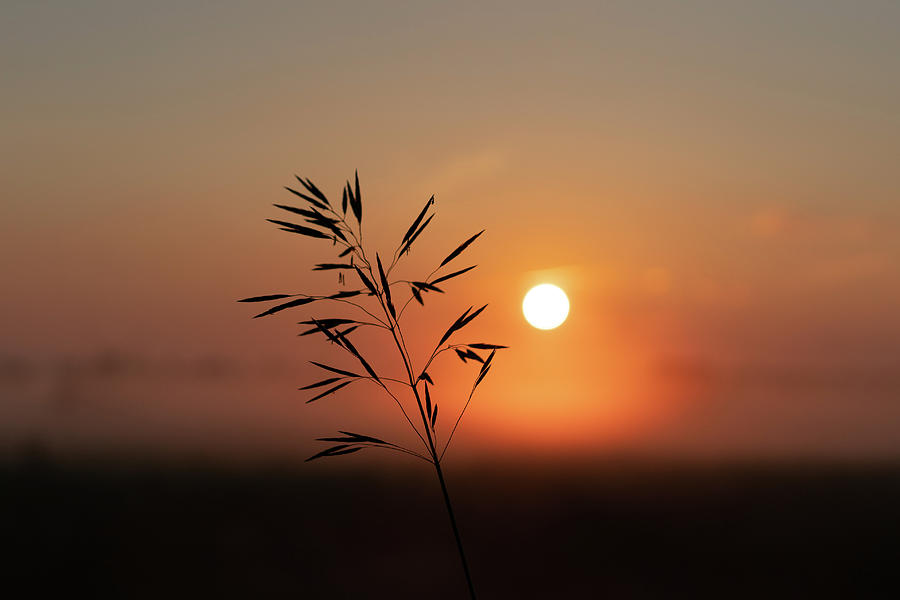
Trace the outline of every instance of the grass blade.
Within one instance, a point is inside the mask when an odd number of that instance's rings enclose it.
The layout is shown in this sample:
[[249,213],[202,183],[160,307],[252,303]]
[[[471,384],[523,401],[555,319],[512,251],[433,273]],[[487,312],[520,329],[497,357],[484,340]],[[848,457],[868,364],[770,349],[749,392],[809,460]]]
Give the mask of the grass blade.
[[459,326],[459,329],[461,329],[479,315],[488,305],[486,304],[464,319]]
[[474,265],[460,270],[438,278],[430,283],[434,284],[440,283],[463,274],[475,268],[478,265]]
[[306,402],[308,404],[324,397],[332,394],[344,387],[354,382],[352,381],[346,381],[323,392],[312,398]]
[[319,321],[314,318],[312,320],[316,327],[320,331],[332,342],[340,346],[344,346],[337,336],[331,332],[329,328]]
[[316,218],[317,213],[307,209],[303,209],[287,205],[277,204],[277,203],[272,205],[283,210],[303,216],[306,218]]
[[421,293],[417,287],[411,285],[411,290],[412,294],[415,299],[420,305],[424,306],[424,302]]
[[320,381],[298,388],[298,390],[306,390],[324,386],[335,382],[340,381],[341,378],[329,378],[324,380]]
[[286,309],[307,304],[317,300],[313,298],[304,297],[282,304],[273,307],[261,313],[254,316],[254,318],[258,318],[279,312]]
[[396,311],[392,302],[389,282],[388,281],[378,254],[376,252],[376,260],[383,290],[388,309],[392,317],[396,320]]
[[[327,211],[328,206],[324,204],[320,201],[316,199],[298,191],[292,188],[285,186],[285,189],[295,195],[305,200],[311,204],[322,209],[326,209]],[[298,176],[297,178],[298,180],[305,184]]]
[[320,320],[313,319],[305,321],[298,322],[298,324],[309,325],[313,325],[317,322],[329,328],[339,325],[358,323],[358,321],[352,319],[338,318],[328,318],[324,319],[318,319]]
[[357,219],[359,225],[361,226],[362,212],[362,201],[359,180],[358,173],[358,169],[355,173],[355,205],[354,212]]
[[271,295],[266,295],[247,298],[238,300],[238,302],[258,302],[267,301],[286,298],[292,297],[295,295],[285,294],[269,294]]
[[428,291],[434,291],[440,293],[445,293],[441,289],[437,287],[432,283],[417,281],[413,281],[412,284],[418,288]]
[[374,437],[358,434],[351,432],[340,430],[339,432],[356,440],[362,442],[367,442],[379,444],[389,445],[390,443],[380,439]]
[[470,307],[454,322],[442,337],[438,344],[438,347],[442,345],[460,326],[463,320],[464,320],[473,307]]
[[349,340],[341,333],[337,331],[337,337],[343,345],[346,348],[354,355],[363,367],[369,374],[372,378],[380,383],[380,379],[377,374]]
[[348,444],[344,444],[336,446],[327,449],[305,460],[305,463],[319,458],[331,456],[337,456],[352,453],[364,449],[359,446],[352,447]]
[[266,219],[267,221],[281,226],[284,230],[306,236],[321,239],[332,239],[328,235],[318,230],[288,222],[272,219]]
[[467,348],[464,354],[467,358],[471,359],[483,364],[486,361],[473,351]]
[[483,230],[478,233],[472,236],[464,242],[459,246],[452,252],[441,262],[440,267],[442,267],[451,261],[455,258],[461,253],[485,231]]
[[403,237],[401,242],[401,246],[407,241],[416,229],[424,217],[428,210],[430,206],[434,205],[434,197],[433,194],[422,210],[407,231]]
[[320,200],[325,203],[326,206],[322,208],[330,208],[330,203],[327,198],[313,183],[309,178],[303,179],[295,175],[296,178],[303,184],[306,189]]
[[326,297],[329,299],[342,299],[357,296],[363,293],[362,290],[349,290],[343,291]]
[[408,251],[412,244],[433,219],[434,215],[431,215],[420,227],[405,244],[398,254],[398,255],[402,255],[404,252]]
[[354,265],[354,267],[358,275],[362,282],[370,292],[372,296],[378,294],[376,287],[374,285],[358,266]]
[[361,377],[361,375],[345,370],[327,365],[314,361],[310,361],[310,363],[320,368],[331,372],[350,377],[359,378]]

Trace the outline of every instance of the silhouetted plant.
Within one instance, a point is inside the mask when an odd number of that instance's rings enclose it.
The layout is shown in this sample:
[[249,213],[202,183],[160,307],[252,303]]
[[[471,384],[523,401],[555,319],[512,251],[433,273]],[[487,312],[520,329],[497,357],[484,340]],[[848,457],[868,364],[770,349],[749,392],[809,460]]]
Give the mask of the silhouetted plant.
[[[298,323],[307,327],[299,335],[321,334],[323,338],[351,355],[357,366],[354,370],[312,361],[313,365],[327,372],[327,377],[299,389],[316,391],[307,403],[322,399],[358,381],[371,380],[392,398],[424,447],[424,453],[376,437],[341,430],[339,436],[318,438],[335,444],[306,460],[346,455],[368,448],[381,448],[417,457],[433,465],[443,495],[471,597],[475,598],[472,581],[440,462],[477,388],[489,372],[496,352],[506,346],[488,343],[446,343],[471,322],[487,307],[469,308],[449,326],[420,368],[416,367],[404,340],[401,320],[412,300],[424,306],[427,293],[444,293],[438,285],[469,272],[475,265],[435,277],[474,242],[484,231],[472,235],[455,249],[425,278],[418,280],[391,280],[391,274],[434,217],[434,196],[430,198],[403,236],[386,268],[377,252],[373,263],[363,245],[363,210],[359,179],[356,173],[353,185],[347,180],[339,207],[332,204],[323,192],[308,179],[296,177],[302,189],[286,188],[290,193],[304,201],[303,208],[275,203],[277,208],[301,217],[305,224],[269,219],[283,231],[329,241],[340,250],[337,257],[344,262],[315,264],[313,271],[337,270],[339,283],[346,284],[345,273],[357,279],[362,287],[323,295],[279,293],[247,298],[239,302],[272,302],[276,304],[254,317],[261,317],[317,302],[350,305],[361,313],[359,318],[314,317]],[[437,439],[438,404],[432,400],[429,388],[435,384],[428,371],[437,357],[452,350],[463,363],[471,361],[481,365],[469,394],[441,449]],[[350,334],[360,327],[375,327],[389,332],[405,372],[405,380],[387,377],[378,373],[351,340]],[[384,382],[403,384],[412,395],[404,402]],[[416,424],[407,411],[407,403],[411,409],[414,400],[420,423]],[[400,305],[396,292],[408,289],[409,297]]]

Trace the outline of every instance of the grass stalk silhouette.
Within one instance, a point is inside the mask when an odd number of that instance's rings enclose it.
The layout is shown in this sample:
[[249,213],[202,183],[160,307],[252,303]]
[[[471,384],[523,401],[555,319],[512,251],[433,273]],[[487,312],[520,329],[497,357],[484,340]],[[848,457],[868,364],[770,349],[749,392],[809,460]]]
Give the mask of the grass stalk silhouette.
[[[474,586],[441,464],[444,456],[477,388],[489,373],[496,351],[507,347],[489,343],[449,343],[451,338],[476,318],[488,306],[471,307],[452,323],[437,343],[421,369],[416,368],[404,338],[401,319],[412,301],[424,306],[427,293],[445,293],[438,285],[472,271],[476,264],[445,274],[439,274],[482,234],[483,230],[466,239],[422,280],[391,279],[392,273],[434,217],[434,196],[430,198],[403,236],[386,269],[377,251],[374,262],[366,252],[363,242],[363,209],[359,178],[356,172],[353,184],[348,180],[343,188],[340,206],[335,206],[311,180],[295,176],[301,189],[286,187],[287,191],[304,201],[302,207],[274,204],[277,208],[303,218],[303,224],[273,219],[267,219],[284,231],[306,237],[331,241],[343,262],[315,264],[313,271],[337,271],[339,284],[347,285],[345,273],[358,280],[360,287],[323,295],[295,293],[278,293],[246,298],[238,301],[274,303],[256,318],[315,303],[351,306],[359,313],[357,318],[312,318],[298,323],[307,327],[300,336],[320,334],[323,340],[345,351],[357,366],[354,370],[313,361],[313,365],[328,373],[326,378],[304,386],[299,390],[316,390],[307,403],[323,399],[359,381],[372,381],[392,398],[423,447],[421,451],[367,435],[340,430],[340,436],[317,438],[335,444],[310,457],[307,461],[350,454],[369,448],[379,448],[408,455],[431,463],[435,471],[446,507],[471,598],[475,598]],[[442,448],[437,440],[438,403],[432,401],[430,390],[435,384],[428,370],[439,356],[452,351],[464,363],[472,362],[480,365],[478,374]],[[386,330],[397,352],[405,374],[404,379],[387,377],[377,372],[351,340],[350,333],[365,327]],[[418,426],[407,410],[407,405],[387,386],[387,381],[409,388],[418,413]],[[398,291],[408,291],[409,296],[397,310]]]

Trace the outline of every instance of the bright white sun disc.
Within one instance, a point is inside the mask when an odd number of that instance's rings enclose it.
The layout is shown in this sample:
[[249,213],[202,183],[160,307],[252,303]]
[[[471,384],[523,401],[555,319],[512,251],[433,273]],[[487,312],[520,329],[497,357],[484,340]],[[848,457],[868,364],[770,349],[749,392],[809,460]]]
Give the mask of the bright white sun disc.
[[553,284],[542,284],[532,288],[525,296],[522,306],[524,315],[529,324],[539,329],[546,330],[556,328],[565,321],[569,312],[569,301],[564,291]]

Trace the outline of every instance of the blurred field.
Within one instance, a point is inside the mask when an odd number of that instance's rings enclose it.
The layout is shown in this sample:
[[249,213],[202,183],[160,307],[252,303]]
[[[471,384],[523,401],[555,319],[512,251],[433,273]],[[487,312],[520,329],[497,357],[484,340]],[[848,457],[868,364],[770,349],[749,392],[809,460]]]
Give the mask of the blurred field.
[[[24,585],[30,598],[52,592],[97,598],[465,598],[464,585],[438,489],[426,465],[407,471],[387,471],[367,461],[275,467],[173,466],[160,463],[55,463],[36,451],[6,463],[0,473],[2,537],[9,552],[2,569],[8,586]],[[448,476],[481,598],[723,598],[898,597],[897,543],[900,538],[900,465],[689,465],[613,462],[570,466],[551,464],[451,467]]]

